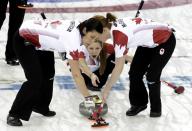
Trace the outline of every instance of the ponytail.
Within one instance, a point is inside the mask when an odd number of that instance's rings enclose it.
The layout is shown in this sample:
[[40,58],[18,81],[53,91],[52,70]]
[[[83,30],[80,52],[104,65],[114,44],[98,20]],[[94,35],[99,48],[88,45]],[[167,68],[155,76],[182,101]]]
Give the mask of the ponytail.
[[110,29],[112,25],[111,22],[116,21],[117,18],[112,14],[111,13],[107,13],[106,16],[106,17],[99,15],[94,16],[93,18],[97,19],[98,20],[102,23],[103,27],[106,27]]
[[108,23],[111,22],[116,21],[117,17],[116,19],[116,16],[112,15],[114,14],[108,13],[106,15],[106,19]]
[[[100,68],[99,68],[99,73],[100,75],[103,75],[106,68],[106,60],[107,60],[107,54],[103,44],[103,46],[99,56],[100,56],[99,58],[100,58]],[[104,44],[104,43],[103,43]]]

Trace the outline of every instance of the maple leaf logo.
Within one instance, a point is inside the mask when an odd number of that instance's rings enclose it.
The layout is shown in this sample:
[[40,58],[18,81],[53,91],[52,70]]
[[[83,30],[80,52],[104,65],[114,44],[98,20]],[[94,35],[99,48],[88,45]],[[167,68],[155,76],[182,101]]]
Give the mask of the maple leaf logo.
[[39,48],[41,47],[40,43],[39,42],[39,35],[35,33],[33,33],[29,30],[27,29],[23,29],[19,31],[20,36],[21,36],[27,41],[31,43],[35,46]]
[[115,46],[116,45],[120,46],[120,49],[122,47],[126,47],[128,42],[128,36],[121,32],[122,31],[117,30],[113,30],[113,34],[112,32],[113,36],[113,41]]
[[125,47],[119,47],[121,46],[117,45],[115,47],[115,56],[118,58],[123,56],[127,54],[128,53],[128,49],[124,46]]
[[140,18],[135,18],[131,20],[133,21],[137,24],[140,24],[143,20]]
[[85,58],[85,56],[84,52],[80,51],[79,53],[78,49],[75,51],[70,52],[71,57],[72,55],[73,60],[78,60],[80,58]]
[[74,51],[70,52],[71,57],[72,55],[73,60],[78,60],[79,58],[79,53],[77,49],[76,51]]

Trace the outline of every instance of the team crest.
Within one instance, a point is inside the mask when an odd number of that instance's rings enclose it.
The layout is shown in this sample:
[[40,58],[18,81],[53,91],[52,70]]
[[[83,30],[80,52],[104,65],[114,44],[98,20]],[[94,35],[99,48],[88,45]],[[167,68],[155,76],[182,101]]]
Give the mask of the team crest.
[[165,51],[164,47],[163,49],[162,47],[159,52],[160,55],[163,55]]

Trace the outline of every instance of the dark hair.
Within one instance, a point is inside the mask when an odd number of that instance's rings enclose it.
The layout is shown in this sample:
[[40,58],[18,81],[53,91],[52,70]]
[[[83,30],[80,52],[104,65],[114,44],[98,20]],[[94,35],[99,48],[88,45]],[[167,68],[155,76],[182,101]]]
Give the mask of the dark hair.
[[[102,23],[103,27],[107,27],[107,28],[111,29],[112,23],[110,22],[116,21],[117,18],[112,14],[111,13],[107,13],[106,16],[106,17],[99,15],[94,16],[93,18],[100,21]],[[107,57],[106,48],[104,47],[104,43],[102,43],[103,47],[102,45],[102,49],[99,55],[100,57],[100,65],[99,72],[101,76],[104,72],[106,68],[106,63]]]
[[83,33],[83,29],[86,28],[86,32],[95,31],[97,31],[99,33],[103,33],[103,27],[102,23],[98,20],[94,18],[89,18],[91,19],[86,20],[78,25],[77,28],[79,29],[81,36],[82,36],[86,35]]
[[112,15],[114,14],[108,13],[107,12],[106,17],[99,15],[94,16],[93,18],[97,19],[98,20],[102,23],[103,27],[106,27],[110,29],[112,25],[111,22],[116,21],[117,17],[116,19],[116,16]]

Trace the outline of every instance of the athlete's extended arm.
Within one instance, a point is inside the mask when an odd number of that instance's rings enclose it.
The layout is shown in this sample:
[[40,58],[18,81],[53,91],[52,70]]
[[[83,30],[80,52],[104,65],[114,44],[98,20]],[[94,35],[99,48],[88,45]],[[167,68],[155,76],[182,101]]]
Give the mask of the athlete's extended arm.
[[81,74],[79,67],[79,62],[76,60],[71,60],[69,59],[68,61],[71,68],[71,72],[77,86],[84,97],[90,96],[90,95],[86,86],[85,83],[84,79]]
[[105,102],[112,87],[117,81],[123,69],[125,61],[125,56],[117,58],[116,58],[115,62],[115,66],[112,72],[111,76],[108,80],[105,86],[102,94],[103,100]]

